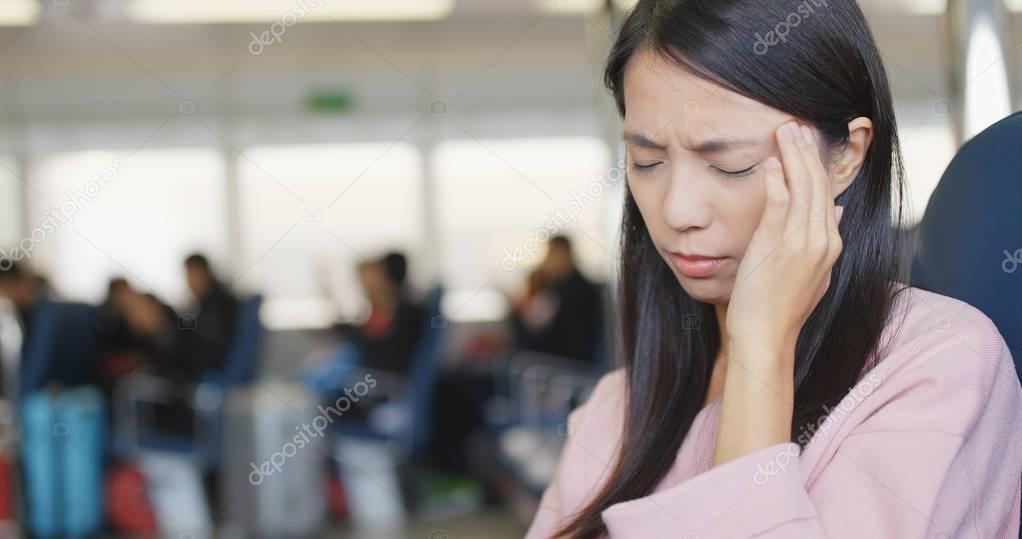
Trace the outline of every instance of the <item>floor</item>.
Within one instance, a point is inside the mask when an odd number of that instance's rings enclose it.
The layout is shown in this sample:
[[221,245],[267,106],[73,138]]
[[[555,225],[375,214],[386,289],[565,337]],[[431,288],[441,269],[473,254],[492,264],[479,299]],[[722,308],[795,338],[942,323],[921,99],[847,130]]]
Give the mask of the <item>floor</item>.
[[509,513],[494,509],[488,509],[484,511],[455,519],[433,522],[414,522],[404,532],[384,533],[359,533],[352,531],[342,531],[326,536],[330,539],[403,539],[408,538],[427,539],[521,539],[527,530]]
[[[362,532],[347,528],[338,529],[316,537],[307,537],[302,539],[520,539],[524,536],[526,528],[508,512],[493,508],[489,508],[479,512],[447,520],[428,522],[420,521],[410,523],[405,529],[388,532]],[[132,538],[121,536],[102,536],[101,539],[192,539],[198,536],[184,532],[180,537],[162,538],[147,537],[143,538]],[[0,539],[17,535],[3,535],[4,530],[0,530]]]

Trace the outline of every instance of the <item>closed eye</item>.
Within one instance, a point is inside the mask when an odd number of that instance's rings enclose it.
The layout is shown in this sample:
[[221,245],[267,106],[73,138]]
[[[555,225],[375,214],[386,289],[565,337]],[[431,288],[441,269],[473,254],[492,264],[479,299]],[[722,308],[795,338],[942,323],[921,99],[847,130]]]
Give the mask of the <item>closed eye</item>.
[[642,173],[650,170],[661,164],[663,162],[655,162],[646,164],[642,164],[634,162],[633,161],[632,166],[633,170],[638,173]]
[[739,178],[749,176],[754,170],[759,163],[757,163],[747,168],[736,171],[729,171],[717,168],[718,167],[711,167],[725,175],[732,178]]

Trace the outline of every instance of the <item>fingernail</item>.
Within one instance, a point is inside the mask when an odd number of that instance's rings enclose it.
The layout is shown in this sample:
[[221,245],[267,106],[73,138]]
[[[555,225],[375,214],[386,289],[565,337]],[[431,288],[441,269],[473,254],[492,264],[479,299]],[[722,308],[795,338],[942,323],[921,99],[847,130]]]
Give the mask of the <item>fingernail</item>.
[[794,136],[794,128],[791,123],[787,123],[782,126],[780,130],[782,139],[787,140],[791,140]]
[[801,128],[801,133],[807,144],[814,144],[814,138],[811,129],[807,126],[803,125]]
[[765,167],[769,170],[775,170],[780,169],[780,164],[779,160],[775,157],[769,157],[765,163]]

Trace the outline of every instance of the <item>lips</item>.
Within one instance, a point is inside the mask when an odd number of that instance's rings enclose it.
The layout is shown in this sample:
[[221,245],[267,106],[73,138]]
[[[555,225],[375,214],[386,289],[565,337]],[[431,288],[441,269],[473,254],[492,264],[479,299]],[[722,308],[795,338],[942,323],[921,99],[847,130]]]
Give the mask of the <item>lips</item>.
[[728,257],[716,257],[700,255],[690,255],[675,253],[668,253],[671,260],[675,267],[682,275],[692,278],[705,278],[713,275]]

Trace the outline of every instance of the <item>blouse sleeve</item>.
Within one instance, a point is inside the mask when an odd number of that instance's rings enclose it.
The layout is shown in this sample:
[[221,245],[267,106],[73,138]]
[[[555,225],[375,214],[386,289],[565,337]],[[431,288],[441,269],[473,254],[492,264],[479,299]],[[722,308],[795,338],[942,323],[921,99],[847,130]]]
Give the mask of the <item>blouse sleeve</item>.
[[832,411],[831,432],[811,470],[803,468],[804,457],[796,443],[780,444],[758,450],[649,496],[615,505],[601,513],[612,537],[687,538],[760,537],[775,538],[872,537],[980,538],[1017,537],[1022,475],[1022,395],[1009,350],[990,320],[964,331],[922,337],[913,348],[913,357],[872,373],[878,384],[867,395],[850,394],[856,405],[849,411],[840,406]]

